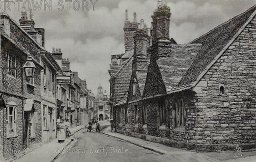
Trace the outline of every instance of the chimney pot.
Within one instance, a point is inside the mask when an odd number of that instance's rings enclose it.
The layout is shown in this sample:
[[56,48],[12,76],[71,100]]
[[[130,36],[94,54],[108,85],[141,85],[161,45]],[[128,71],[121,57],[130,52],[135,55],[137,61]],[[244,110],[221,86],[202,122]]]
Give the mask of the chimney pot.
[[134,17],[134,23],[137,23],[137,15],[135,11],[133,15]]

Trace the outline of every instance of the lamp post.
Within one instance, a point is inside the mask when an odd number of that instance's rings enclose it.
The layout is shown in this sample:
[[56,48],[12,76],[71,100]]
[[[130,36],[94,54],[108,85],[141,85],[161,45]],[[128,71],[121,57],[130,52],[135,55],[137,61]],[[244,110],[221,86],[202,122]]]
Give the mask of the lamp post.
[[[36,67],[31,56],[28,56],[26,61],[24,65],[23,64],[23,68],[22,73],[24,69],[25,75],[26,80],[28,77],[29,79],[34,77],[35,73],[35,69]],[[24,139],[24,136],[23,139],[23,144],[27,144],[26,145],[26,148],[28,143],[27,139],[28,133],[27,135],[27,130],[25,126],[26,124],[26,120],[24,125],[25,116],[24,118],[25,114],[24,113],[24,101],[22,100],[22,112],[23,116],[22,114],[23,130],[23,135],[26,134]],[[23,74],[22,76],[22,85],[23,86],[24,85],[23,80]],[[24,92],[24,88],[22,86],[22,91],[22,95]],[[25,142],[26,139],[26,143]]]
[[25,72],[25,76],[28,77],[33,77],[34,75],[36,66],[35,65],[33,61],[31,56],[28,56],[27,60],[23,67]]

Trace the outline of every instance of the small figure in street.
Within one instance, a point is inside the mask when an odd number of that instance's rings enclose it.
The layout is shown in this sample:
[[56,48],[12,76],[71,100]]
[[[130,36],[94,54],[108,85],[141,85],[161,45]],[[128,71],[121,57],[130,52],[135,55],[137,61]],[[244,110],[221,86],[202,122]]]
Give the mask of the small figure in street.
[[96,126],[96,132],[99,132],[100,134],[100,125],[97,121]]
[[110,120],[111,132],[112,132],[114,128],[114,124],[113,120]]
[[92,130],[92,123],[90,122],[89,121],[88,126],[87,132],[91,132]]
[[71,135],[71,133],[68,127],[66,127],[66,137],[70,137]]

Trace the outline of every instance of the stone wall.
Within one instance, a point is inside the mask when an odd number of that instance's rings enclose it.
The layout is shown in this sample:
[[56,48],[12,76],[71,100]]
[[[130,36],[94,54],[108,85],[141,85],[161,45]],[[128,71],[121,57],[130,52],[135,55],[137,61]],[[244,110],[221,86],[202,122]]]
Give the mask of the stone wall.
[[126,108],[127,110],[127,105],[125,104],[123,105],[119,105],[114,107],[115,111],[115,115],[116,121],[115,123],[116,127],[116,131],[121,133],[125,133],[126,127],[126,123],[125,118],[126,120],[125,114]]
[[157,102],[153,101],[155,100],[151,100],[146,103],[148,104],[145,104],[145,108],[147,112],[147,126],[148,134],[154,136],[158,136],[158,116],[157,118],[158,110],[158,106]]
[[[256,74],[256,57],[255,53],[256,41],[256,18],[246,26],[246,27],[233,43],[215,63],[204,76],[194,89],[196,93],[197,123],[194,129],[195,133],[193,139],[199,147],[198,148],[203,150],[230,149],[234,148],[239,144],[244,150],[256,146],[256,138],[255,134],[256,122],[256,109],[255,105],[256,97],[255,88],[256,82],[255,78]],[[221,91],[220,87],[224,87],[224,92]],[[206,147],[201,147],[203,145]]]

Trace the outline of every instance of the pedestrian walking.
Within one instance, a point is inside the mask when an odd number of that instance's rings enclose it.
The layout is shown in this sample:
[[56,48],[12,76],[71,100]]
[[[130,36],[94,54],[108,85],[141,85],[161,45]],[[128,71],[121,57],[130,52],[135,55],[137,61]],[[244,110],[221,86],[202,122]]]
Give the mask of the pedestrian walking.
[[96,132],[99,132],[100,134],[100,125],[97,121],[96,126]]

